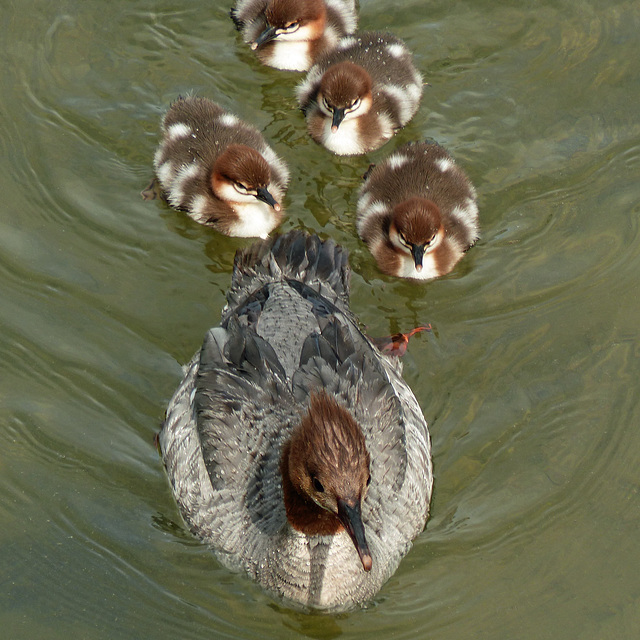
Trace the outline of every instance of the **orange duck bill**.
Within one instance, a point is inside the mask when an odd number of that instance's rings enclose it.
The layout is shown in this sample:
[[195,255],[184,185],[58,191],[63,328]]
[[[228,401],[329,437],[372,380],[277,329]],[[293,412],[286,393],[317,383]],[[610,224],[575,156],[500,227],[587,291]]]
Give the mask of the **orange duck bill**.
[[361,516],[361,508],[359,500],[352,506],[342,499],[337,499],[338,512],[337,517],[351,538],[357,551],[365,571],[370,571],[372,567],[372,559],[365,536],[364,527]]

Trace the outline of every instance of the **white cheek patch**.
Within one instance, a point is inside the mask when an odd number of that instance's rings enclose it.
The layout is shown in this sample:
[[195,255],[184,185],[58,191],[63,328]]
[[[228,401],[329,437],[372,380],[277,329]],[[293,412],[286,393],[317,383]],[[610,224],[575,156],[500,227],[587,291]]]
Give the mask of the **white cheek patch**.
[[219,198],[227,202],[232,206],[235,204],[246,204],[255,202],[255,196],[248,194],[243,194],[237,191],[233,185],[227,182],[223,182],[216,188],[215,195]]
[[192,132],[192,128],[183,123],[176,123],[168,127],[167,132],[167,136],[172,140],[177,140],[177,139],[189,136]]
[[316,38],[315,30],[308,24],[289,34],[284,32],[277,35],[276,43],[285,42],[288,44],[295,42],[299,42],[312,40]]

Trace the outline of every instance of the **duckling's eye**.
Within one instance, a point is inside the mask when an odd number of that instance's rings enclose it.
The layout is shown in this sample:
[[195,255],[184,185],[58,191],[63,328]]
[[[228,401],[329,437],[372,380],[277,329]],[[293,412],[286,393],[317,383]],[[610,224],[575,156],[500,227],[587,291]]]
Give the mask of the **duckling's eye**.
[[300,25],[298,22],[294,22],[290,24],[285,26],[282,30],[284,33],[293,33],[299,29]]
[[429,246],[433,244],[436,238],[436,234],[434,234],[425,244],[425,251]]
[[357,109],[360,105],[361,101],[359,98],[349,105],[348,109],[349,111],[353,111]]
[[399,233],[399,236],[400,240],[405,246],[410,247],[410,243],[409,243],[404,235],[405,234]]
[[237,191],[241,193],[246,194],[249,190],[246,186],[241,183],[237,182],[234,182],[234,186]]
[[324,492],[324,488],[322,484],[316,477],[312,477],[312,483],[314,488],[317,492],[322,493]]
[[333,107],[326,98],[323,98],[323,105],[329,112],[333,112],[334,108]]

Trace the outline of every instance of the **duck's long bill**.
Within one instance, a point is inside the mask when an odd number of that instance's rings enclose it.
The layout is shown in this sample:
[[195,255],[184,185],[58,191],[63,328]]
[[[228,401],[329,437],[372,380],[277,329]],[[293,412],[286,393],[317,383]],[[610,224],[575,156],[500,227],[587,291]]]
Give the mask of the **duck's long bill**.
[[345,500],[337,499],[338,511],[338,518],[351,538],[357,551],[365,571],[370,571],[372,567],[372,559],[365,536],[364,527],[361,516],[361,509],[360,502],[356,501],[354,506],[350,506]]
[[257,193],[256,198],[264,202],[273,207],[275,211],[280,211],[281,209],[280,205],[266,188],[262,187],[257,189]]

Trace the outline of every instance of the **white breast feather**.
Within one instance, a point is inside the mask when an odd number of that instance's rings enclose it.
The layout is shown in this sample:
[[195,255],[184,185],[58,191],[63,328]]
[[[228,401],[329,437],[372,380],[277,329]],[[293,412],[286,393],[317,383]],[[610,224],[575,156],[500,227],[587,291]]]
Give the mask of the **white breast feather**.
[[275,226],[276,220],[272,208],[265,203],[257,201],[255,203],[243,204],[236,204],[232,205],[237,214],[239,219],[233,226],[230,231],[230,235],[240,237],[254,237],[267,238],[269,234]]
[[362,140],[359,130],[357,118],[343,121],[335,133],[331,131],[332,120],[326,117],[322,134],[323,145],[331,151],[339,155],[353,155],[362,153],[363,149]]
[[433,254],[426,254],[423,259],[423,269],[419,273],[415,268],[415,263],[412,257],[405,254],[401,254],[401,264],[398,277],[412,278],[421,280],[425,280],[435,278],[440,275],[434,260]]
[[299,71],[304,71],[309,68],[311,61],[309,53],[309,43],[305,41],[280,42],[276,41],[275,45],[269,58],[270,65],[281,69]]

